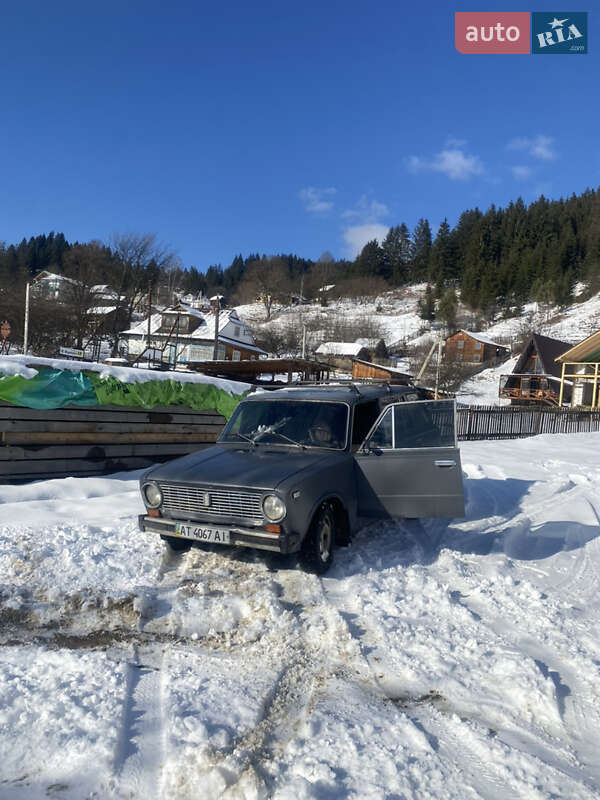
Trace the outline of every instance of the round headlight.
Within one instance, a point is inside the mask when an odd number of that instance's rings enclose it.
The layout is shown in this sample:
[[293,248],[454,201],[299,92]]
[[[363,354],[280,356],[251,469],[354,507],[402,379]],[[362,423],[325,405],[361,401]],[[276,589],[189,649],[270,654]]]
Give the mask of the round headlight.
[[286,507],[284,502],[278,497],[274,495],[267,495],[263,501],[263,509],[265,517],[272,522],[278,522],[284,518],[286,513]]
[[149,483],[144,485],[143,490],[144,497],[147,505],[152,508],[156,508],[161,505],[162,499],[162,494],[159,488],[154,484]]

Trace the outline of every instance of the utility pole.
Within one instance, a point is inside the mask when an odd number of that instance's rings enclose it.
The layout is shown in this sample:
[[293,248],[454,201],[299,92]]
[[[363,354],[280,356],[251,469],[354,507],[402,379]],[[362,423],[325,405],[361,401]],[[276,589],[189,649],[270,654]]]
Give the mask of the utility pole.
[[180,315],[178,312],[176,320],[175,344],[175,350],[172,369],[176,369],[177,365],[178,355],[179,331],[179,325]]
[[305,359],[306,355],[306,324],[303,324],[302,329],[303,327],[302,340],[302,359]]
[[148,360],[148,366],[150,366],[150,362],[151,354],[150,356],[151,342],[151,328],[152,306],[152,284],[153,283],[149,282],[148,287],[148,301],[147,305],[148,311],[147,338]]
[[442,354],[442,339],[441,334],[438,341],[438,349],[436,370],[435,391],[434,400],[440,399],[439,398],[438,390],[439,386],[440,370]]
[[218,360],[218,347],[219,325],[219,318],[221,298],[218,294],[214,300],[213,308],[215,317],[215,332],[214,337],[213,356],[213,360]]
[[30,287],[30,283],[28,281],[26,285],[25,304],[24,334],[23,354],[27,356],[28,348],[29,320]]

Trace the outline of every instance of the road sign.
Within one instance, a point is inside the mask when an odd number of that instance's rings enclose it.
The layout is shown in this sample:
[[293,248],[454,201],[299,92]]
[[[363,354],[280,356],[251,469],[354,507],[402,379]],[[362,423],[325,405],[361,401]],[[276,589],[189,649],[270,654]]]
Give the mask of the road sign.
[[60,355],[62,355],[74,358],[79,358],[83,359],[84,355],[83,350],[65,347],[60,347],[59,350]]
[[11,326],[9,322],[5,320],[1,323],[0,328],[0,338],[3,340],[7,339],[11,333]]

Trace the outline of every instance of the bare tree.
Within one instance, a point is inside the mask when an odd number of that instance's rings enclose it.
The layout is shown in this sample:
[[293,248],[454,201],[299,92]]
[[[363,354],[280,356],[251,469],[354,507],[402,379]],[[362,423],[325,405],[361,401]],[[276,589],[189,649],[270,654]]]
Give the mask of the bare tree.
[[118,349],[119,329],[124,318],[127,326],[131,325],[131,321],[134,310],[148,290],[149,286],[156,283],[161,271],[167,270],[176,263],[176,255],[167,247],[157,242],[156,234],[121,233],[113,235],[110,242],[113,255],[110,277],[110,283],[118,295],[117,306],[111,333],[113,355],[117,354]]
[[111,256],[110,251],[99,243],[94,242],[86,245],[77,245],[73,247],[65,254],[63,268],[65,276],[71,279],[64,292],[62,303],[66,308],[69,319],[69,328],[76,346],[81,349],[85,339],[89,337],[96,326],[93,311],[100,301],[100,293],[98,287],[110,268],[111,264]]
[[286,264],[281,258],[273,257],[265,257],[250,264],[246,271],[240,290],[248,296],[259,298],[265,308],[267,321],[271,318],[272,309],[274,303],[281,300],[290,290]]

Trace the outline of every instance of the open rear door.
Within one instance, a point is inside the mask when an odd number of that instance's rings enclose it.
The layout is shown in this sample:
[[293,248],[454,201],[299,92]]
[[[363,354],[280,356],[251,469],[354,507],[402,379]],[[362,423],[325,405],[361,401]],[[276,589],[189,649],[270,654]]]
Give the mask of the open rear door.
[[379,518],[424,518],[431,517],[452,518],[464,516],[464,501],[460,453],[456,443],[455,404],[453,400],[403,402],[387,405],[355,455],[358,491],[358,512],[361,516]]

